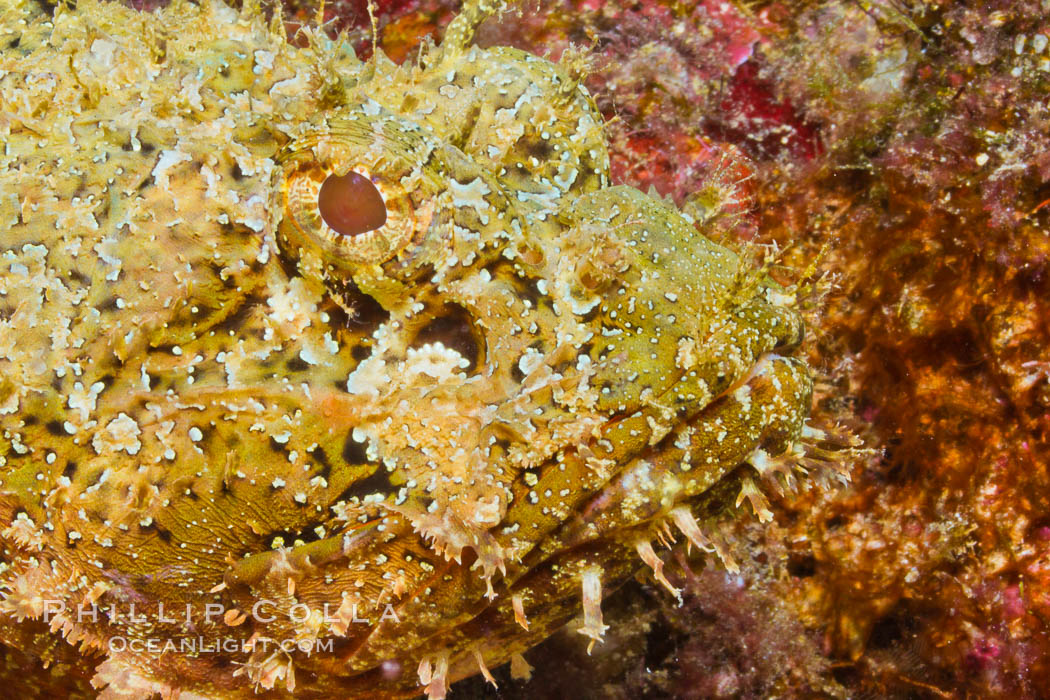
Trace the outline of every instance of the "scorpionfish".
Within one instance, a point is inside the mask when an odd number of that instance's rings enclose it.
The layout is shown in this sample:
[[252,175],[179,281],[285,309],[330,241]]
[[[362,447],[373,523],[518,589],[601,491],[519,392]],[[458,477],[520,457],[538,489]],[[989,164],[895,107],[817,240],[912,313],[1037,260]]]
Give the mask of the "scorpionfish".
[[571,621],[592,644],[603,637],[602,596],[642,569],[675,593],[652,542],[677,531],[704,550],[720,549],[704,521],[750,497],[760,517],[771,517],[758,484],[791,472],[808,430],[813,375],[797,351],[804,332],[795,291],[702,234],[703,226],[665,201],[611,182],[602,118],[571,60],[555,63],[513,48],[475,46],[474,30],[504,2],[468,0],[439,45],[425,44],[417,60],[399,66],[379,53],[362,62],[346,42],[309,26],[290,39],[279,11],[180,0],[152,13],[97,0],[55,7],[29,0],[0,0],[0,588],[0,642],[43,663],[81,668],[101,697],[229,698],[444,697],[450,683],[509,661],[516,675],[529,671],[522,653]]

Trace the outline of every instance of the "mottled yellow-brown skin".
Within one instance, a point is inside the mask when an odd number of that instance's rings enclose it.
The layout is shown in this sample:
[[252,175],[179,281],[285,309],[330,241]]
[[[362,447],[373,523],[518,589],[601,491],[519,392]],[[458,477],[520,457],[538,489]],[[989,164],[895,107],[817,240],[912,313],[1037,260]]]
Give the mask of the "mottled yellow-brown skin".
[[[1,640],[46,661],[69,657],[64,645],[79,642],[103,697],[270,697],[443,696],[447,683],[505,662],[584,611],[581,633],[601,639],[600,598],[646,562],[663,578],[649,542],[672,523],[698,544],[707,543],[695,520],[746,495],[768,516],[752,476],[771,476],[800,451],[812,386],[806,366],[789,355],[803,334],[791,294],[707,239],[680,212],[629,187],[610,187],[601,119],[573,70],[512,49],[471,47],[474,26],[497,7],[468,3],[439,48],[430,47],[413,66],[357,60],[348,46],[311,31],[300,49],[256,9],[178,2],[152,15],[89,0],[48,17],[27,0],[0,0],[0,413],[0,526],[3,535]],[[318,184],[352,169],[371,178],[387,203],[388,222],[376,231],[345,237],[328,228],[317,211]],[[186,639],[250,644],[201,652],[117,642]],[[314,654],[264,643],[269,640],[331,643]],[[77,615],[90,604],[116,611],[117,617]]]

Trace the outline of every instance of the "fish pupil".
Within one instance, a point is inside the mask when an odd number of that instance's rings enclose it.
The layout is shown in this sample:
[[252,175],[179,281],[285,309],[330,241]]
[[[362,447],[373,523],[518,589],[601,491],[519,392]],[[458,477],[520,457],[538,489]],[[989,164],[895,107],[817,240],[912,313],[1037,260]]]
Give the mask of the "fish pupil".
[[382,196],[373,183],[366,177],[352,170],[344,175],[329,175],[321,185],[318,197],[318,207],[322,218],[331,229],[344,236],[354,236],[377,229],[385,224],[387,217],[387,209]]

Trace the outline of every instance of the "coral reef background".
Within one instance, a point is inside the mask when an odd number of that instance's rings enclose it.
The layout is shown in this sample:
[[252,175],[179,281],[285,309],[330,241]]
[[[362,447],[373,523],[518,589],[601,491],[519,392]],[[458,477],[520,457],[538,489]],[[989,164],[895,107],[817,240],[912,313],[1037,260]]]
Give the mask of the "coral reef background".
[[[688,590],[682,607],[644,580],[623,589],[605,604],[613,631],[589,658],[582,638],[568,630],[529,653],[534,679],[522,685],[500,668],[498,692],[474,678],[453,688],[454,697],[1039,697],[1050,684],[1050,477],[1047,467],[1050,391],[1048,239],[1050,220],[1050,2],[1037,0],[967,3],[882,0],[737,3],[701,0],[543,0],[484,27],[481,44],[510,44],[555,58],[567,51],[591,64],[588,84],[609,121],[616,179],[671,198],[700,219],[706,234],[744,246],[776,244],[784,273],[817,279],[808,309],[810,362],[822,371],[817,420],[856,431],[871,450],[850,466],[852,484],[771,496],[776,517],[771,524],[745,519],[729,535],[743,571],[736,577],[679,550],[675,574]],[[458,3],[453,0],[377,0],[378,45],[396,61],[411,57],[426,37],[438,38]],[[334,0],[323,7],[329,32],[349,31],[364,56],[371,51],[370,21],[364,0]],[[288,0],[283,7],[289,31],[318,13],[312,1]],[[126,0],[148,10],[157,0]]]

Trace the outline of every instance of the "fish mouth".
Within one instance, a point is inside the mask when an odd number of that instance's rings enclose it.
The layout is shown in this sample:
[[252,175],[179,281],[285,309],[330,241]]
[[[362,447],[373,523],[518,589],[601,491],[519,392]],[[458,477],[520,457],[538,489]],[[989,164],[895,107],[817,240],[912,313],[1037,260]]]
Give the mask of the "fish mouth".
[[[523,569],[558,551],[577,547],[605,538],[628,540],[652,536],[674,519],[671,512],[680,507],[692,508],[701,521],[738,505],[742,482],[756,476],[757,468],[765,468],[770,460],[782,457],[787,460],[800,437],[811,399],[812,381],[804,361],[770,351],[761,356],[752,369],[693,416],[677,422],[661,438],[634,455],[612,473],[608,481],[581,500],[573,516],[545,538],[525,557]],[[787,396],[794,398],[796,411],[767,421],[760,418],[766,398]],[[721,426],[737,426],[736,435],[723,435]]]

